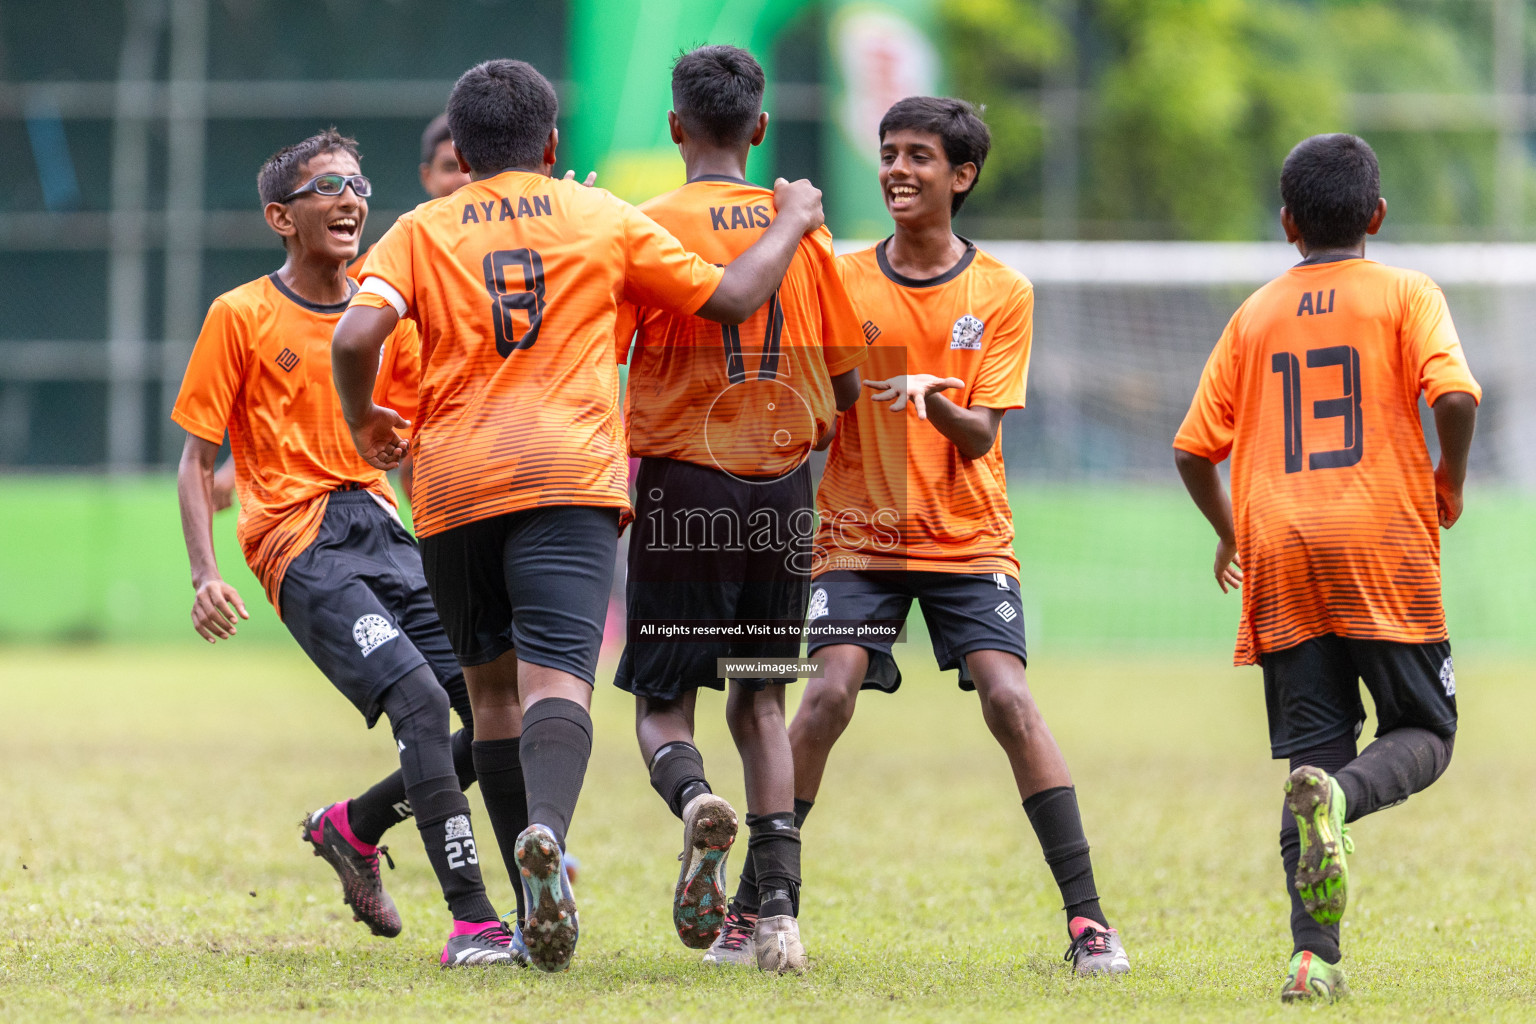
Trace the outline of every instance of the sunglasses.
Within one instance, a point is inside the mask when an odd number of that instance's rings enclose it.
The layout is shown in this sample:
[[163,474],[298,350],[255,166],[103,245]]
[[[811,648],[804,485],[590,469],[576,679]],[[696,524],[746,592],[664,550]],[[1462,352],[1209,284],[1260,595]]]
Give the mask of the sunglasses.
[[371,183],[368,178],[361,175],[320,174],[278,200],[285,203],[305,194],[312,193],[325,196],[339,196],[349,183],[358,198],[368,198],[371,194]]

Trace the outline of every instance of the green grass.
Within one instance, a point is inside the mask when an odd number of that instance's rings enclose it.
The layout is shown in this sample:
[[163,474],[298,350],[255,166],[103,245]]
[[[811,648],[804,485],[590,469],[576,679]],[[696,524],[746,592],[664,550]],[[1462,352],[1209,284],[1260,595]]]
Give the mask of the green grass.
[[[1180,489],[1110,485],[1041,485],[1022,482],[1013,488],[1016,533],[1032,652],[1056,645],[1099,650],[1107,646],[1230,649],[1237,620],[1238,599],[1221,595],[1210,577],[1213,535]],[[115,482],[99,477],[10,477],[0,477],[0,521],[6,524],[8,541],[0,546],[0,642],[184,642],[195,639],[188,621],[192,597],[172,481],[164,476]],[[1444,535],[1445,597],[1453,641],[1529,654],[1536,644],[1536,508],[1536,495],[1472,487],[1463,523]],[[216,541],[222,571],[243,595],[254,618],[240,627],[242,646],[291,643],[245,566],[234,538],[234,514],[216,519]]]
[[[329,870],[297,842],[300,813],[358,790],[391,767],[392,745],[384,729],[371,732],[293,647],[174,648],[113,647],[0,649],[0,701],[7,719],[0,755],[6,826],[0,830],[0,1020],[107,1017],[269,1019],[301,1012],[330,1019],[580,1021],[656,1020],[1237,1021],[1295,1018],[1274,1000],[1289,949],[1276,845],[1283,767],[1268,760],[1257,671],[1225,668],[1223,654],[1036,655],[1031,682],[1074,768],[1106,908],[1125,935],[1135,974],[1123,980],[1072,980],[1059,958],[1066,942],[1055,890],[974,699],[934,672],[921,646],[902,653],[909,679],[898,696],[866,695],[805,831],[804,932],[815,966],[803,979],[706,970],[672,936],[668,909],[680,829],[649,788],[632,740],[628,700],[604,682],[596,696],[597,745],[571,841],[585,868],[578,892],[585,931],[573,970],[558,977],[522,971],[439,972],[434,963],[447,919],[412,828],[390,834],[399,870],[386,874],[407,926],[396,941],[374,939],[349,919]],[[1527,661],[1474,652],[1457,657],[1463,722],[1454,765],[1435,788],[1354,827],[1353,897],[1344,932],[1354,999],[1330,1015],[1339,1021],[1527,1021],[1536,1016],[1536,919],[1528,809],[1536,803],[1535,694]],[[739,802],[742,788],[714,694],[701,701],[701,745],[720,791]],[[510,909],[510,889],[481,814],[482,853],[494,900]]]

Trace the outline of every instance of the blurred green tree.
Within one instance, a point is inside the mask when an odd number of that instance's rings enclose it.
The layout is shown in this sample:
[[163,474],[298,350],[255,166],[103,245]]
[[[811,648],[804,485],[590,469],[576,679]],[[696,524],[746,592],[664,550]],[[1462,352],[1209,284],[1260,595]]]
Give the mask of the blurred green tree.
[[[1409,112],[1363,132],[1381,154],[1394,225],[1411,225],[1413,234],[1453,233],[1495,225],[1494,176],[1495,133],[1491,126],[1414,127],[1413,96],[1487,93],[1491,38],[1488,4],[1375,0],[940,0],[943,44],[950,83],[957,94],[985,104],[995,140],[991,160],[966,214],[989,234],[1035,235],[1048,231],[1053,219],[1042,188],[1054,148],[1068,147],[1069,189],[1053,191],[1051,201],[1073,205],[1067,220],[1084,236],[1232,239],[1274,236],[1279,164],[1293,143],[1316,132],[1357,129],[1351,96],[1395,94]],[[1051,113],[1076,110],[1075,118],[1053,126]]]

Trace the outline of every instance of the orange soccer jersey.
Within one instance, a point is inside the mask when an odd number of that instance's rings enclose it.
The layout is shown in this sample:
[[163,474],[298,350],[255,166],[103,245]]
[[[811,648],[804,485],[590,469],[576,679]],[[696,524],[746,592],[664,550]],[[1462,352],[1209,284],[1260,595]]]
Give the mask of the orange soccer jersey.
[[[349,483],[363,486],[393,506],[396,500],[383,472],[369,466],[356,452],[331,377],[330,347],[333,330],[347,304],[311,304],[288,289],[275,273],[230,290],[214,300],[192,353],[171,417],[192,435],[218,445],[228,430],[235,465],[239,504],[238,535],[247,563],[261,581],[269,601],[278,609],[282,577],[291,561],[315,540],[330,492]],[[410,417],[414,412],[418,355],[414,331],[397,328],[385,348],[373,399]]]
[[1255,292],[1233,315],[1205,367],[1196,395],[1173,444],[1214,462],[1232,456],[1231,481],[1237,541],[1243,567],[1242,614],[1234,661],[1241,665],[1323,634],[1412,643],[1438,642],[1447,638],[1441,598],[1438,529],[1432,470],[1419,419],[1420,393],[1431,403],[1451,390],[1482,395],[1467,365],[1441,291],[1426,276],[1361,259],[1299,265]]
[[[625,395],[631,455],[675,459],[713,467],[741,477],[774,477],[798,467],[833,424],[837,412],[830,379],[863,363],[866,357],[863,333],[835,265],[830,233],[823,229],[805,238],[773,299],[742,325],[725,325],[655,309],[621,308],[616,336],[621,358],[638,323]],[[685,247],[714,264],[728,264],[759,239],[774,215],[772,191],[731,178],[709,176],[642,204],[640,209],[674,234]]]
[[[1018,573],[1000,440],[980,459],[968,459],[928,421],[919,420],[910,408],[894,414],[889,405],[864,399],[841,418],[817,497],[822,523],[817,541],[818,571],[845,569]],[[940,277],[919,281],[899,275],[886,262],[885,244],[838,259],[849,295],[867,319],[864,328],[871,345],[864,376],[875,381],[912,372],[959,377],[967,386],[942,393],[960,407],[1023,408],[1032,336],[1033,290],[1027,279],[969,243],[960,263]]]
[[485,518],[545,505],[609,506],[628,511],[627,472],[614,349],[616,310],[621,301],[690,313],[706,303],[723,271],[690,253],[645,215],[607,192],[534,172],[511,170],[469,184],[402,216],[369,253],[364,285],[377,279],[397,294],[387,298],[364,290],[354,301],[382,308],[399,301],[421,332],[422,374],[417,422],[413,426],[413,516],[419,535],[426,536]]

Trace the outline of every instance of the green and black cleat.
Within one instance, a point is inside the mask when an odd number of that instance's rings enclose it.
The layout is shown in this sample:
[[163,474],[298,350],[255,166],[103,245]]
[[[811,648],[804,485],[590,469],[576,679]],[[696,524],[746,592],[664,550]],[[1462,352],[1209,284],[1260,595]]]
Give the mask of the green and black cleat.
[[1286,804],[1300,830],[1300,856],[1294,884],[1306,910],[1320,924],[1337,925],[1344,914],[1348,893],[1348,870],[1346,856],[1355,850],[1345,823],[1345,796],[1337,781],[1322,770],[1311,766],[1301,766],[1291,773],[1285,784]]

